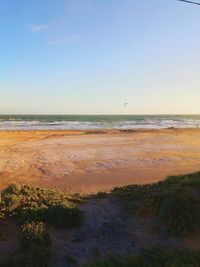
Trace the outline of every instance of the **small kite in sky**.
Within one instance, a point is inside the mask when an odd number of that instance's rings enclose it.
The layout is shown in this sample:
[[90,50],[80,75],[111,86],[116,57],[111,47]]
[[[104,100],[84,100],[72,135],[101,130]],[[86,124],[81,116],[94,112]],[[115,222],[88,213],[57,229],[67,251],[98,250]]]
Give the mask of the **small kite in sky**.
[[124,107],[128,106],[128,103],[126,101],[124,104]]

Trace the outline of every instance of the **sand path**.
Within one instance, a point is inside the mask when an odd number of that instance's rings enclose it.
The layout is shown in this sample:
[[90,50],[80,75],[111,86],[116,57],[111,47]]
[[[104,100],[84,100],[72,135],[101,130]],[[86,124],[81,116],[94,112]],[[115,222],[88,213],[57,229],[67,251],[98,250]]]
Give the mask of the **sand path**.
[[199,249],[199,240],[192,237],[185,239],[170,236],[162,229],[160,229],[159,223],[156,217],[147,216],[143,218],[138,216],[131,216],[127,214],[122,203],[117,199],[111,196],[101,199],[91,198],[84,204],[79,207],[85,212],[85,219],[82,226],[80,228],[71,230],[54,230],[51,237],[52,241],[53,267],[81,267],[86,263],[96,261],[114,255],[118,257],[126,255],[131,255],[136,252],[154,247],[158,247],[164,249],[168,248],[181,249],[195,248]]

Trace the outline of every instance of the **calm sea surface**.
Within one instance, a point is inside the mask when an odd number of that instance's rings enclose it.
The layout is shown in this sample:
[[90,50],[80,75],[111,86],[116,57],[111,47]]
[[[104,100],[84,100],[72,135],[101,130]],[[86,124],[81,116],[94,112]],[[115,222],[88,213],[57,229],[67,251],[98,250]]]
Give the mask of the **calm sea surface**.
[[200,127],[200,115],[0,115],[0,131],[7,130],[43,130],[48,129],[52,130],[63,129],[70,129],[74,130],[85,129],[151,129],[155,129],[171,127],[186,128],[193,128]]

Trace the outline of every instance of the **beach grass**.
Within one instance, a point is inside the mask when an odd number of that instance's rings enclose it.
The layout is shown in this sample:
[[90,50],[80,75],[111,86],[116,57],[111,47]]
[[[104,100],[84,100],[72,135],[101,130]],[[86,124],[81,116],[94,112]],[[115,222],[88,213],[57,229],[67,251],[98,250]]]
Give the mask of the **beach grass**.
[[[77,204],[82,202],[82,198],[78,195],[67,194],[57,191],[24,185],[20,185],[12,184],[3,191],[1,195],[1,203],[0,207],[1,217],[1,224],[8,219],[14,219],[18,225],[19,232],[18,234],[20,241],[20,247],[18,251],[3,258],[0,262],[0,267],[45,267],[49,266],[51,259],[51,243],[50,232],[53,226],[55,228],[71,228],[80,226],[83,222],[84,216],[83,212],[77,207]],[[3,236],[3,231],[1,231],[0,236]]]
[[9,255],[2,260],[0,264],[1,267],[14,267],[12,266],[21,267],[49,267],[51,260],[51,245],[50,232],[45,223],[39,222],[27,222],[20,227],[19,233],[21,245],[19,250],[13,254]]
[[13,184],[8,187],[2,192],[1,213],[6,217],[16,218],[19,223],[22,224],[26,222],[36,221],[40,221],[45,223],[48,225],[58,227],[75,227],[80,225],[83,219],[83,213],[77,208],[77,204],[81,202],[82,198],[78,195],[67,194],[57,191],[40,188],[36,187],[32,187],[27,185],[17,185]]
[[[69,230],[81,226],[84,222],[84,214],[78,205],[88,201],[79,195],[68,194],[58,191],[24,185],[19,185],[13,184],[2,191],[0,208],[1,218],[1,222],[6,221],[8,218],[14,220],[18,226],[19,233],[18,233],[20,245],[18,250],[14,253],[8,255],[0,260],[0,267],[50,267],[52,263],[52,240],[51,233],[53,229],[60,229],[65,228]],[[135,216],[144,218],[149,215],[155,217],[159,225],[158,229],[165,229],[167,235],[181,239],[186,237],[198,230],[200,223],[200,172],[189,174],[169,177],[165,180],[154,184],[142,185],[133,185],[117,188],[110,193],[101,192],[93,197],[93,201],[105,201],[101,198],[115,198],[124,208],[128,216]],[[164,248],[147,246],[147,248],[136,249],[132,254],[124,255],[99,256],[95,258],[97,261],[83,264],[84,267],[199,267],[200,259],[200,251],[191,247]],[[79,263],[73,255],[65,254],[66,261],[75,266]],[[4,236],[3,230],[0,226],[1,236]]]
[[157,216],[161,226],[165,227],[169,233],[178,236],[185,236],[196,229],[197,229],[200,224],[200,172],[196,173],[169,177],[165,180],[154,184],[142,185],[133,185],[114,189],[112,193],[120,199],[124,204],[128,212],[132,214],[136,214],[140,216],[148,216],[149,214]]

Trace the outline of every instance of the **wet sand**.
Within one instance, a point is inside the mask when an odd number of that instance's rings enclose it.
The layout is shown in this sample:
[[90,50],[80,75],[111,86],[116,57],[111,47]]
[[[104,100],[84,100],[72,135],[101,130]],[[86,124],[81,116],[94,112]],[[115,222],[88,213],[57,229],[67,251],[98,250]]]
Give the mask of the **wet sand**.
[[111,190],[113,187],[130,184],[142,184],[155,182],[165,178],[167,175],[181,174],[200,170],[200,129],[169,129],[164,130],[144,130],[122,131],[113,130],[99,131],[38,131],[0,132],[0,189],[11,183],[26,183],[34,185],[42,186],[83,193],[94,193],[98,191]]

